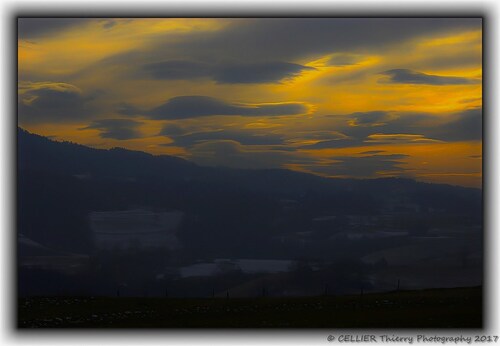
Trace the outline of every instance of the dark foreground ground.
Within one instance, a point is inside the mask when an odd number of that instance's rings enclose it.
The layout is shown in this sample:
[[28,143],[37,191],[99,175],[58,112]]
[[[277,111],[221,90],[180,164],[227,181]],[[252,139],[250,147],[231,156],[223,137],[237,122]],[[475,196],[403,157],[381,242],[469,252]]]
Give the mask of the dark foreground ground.
[[482,287],[468,288],[439,289],[344,296],[333,296],[290,298],[265,297],[261,298],[216,298],[212,299],[148,298],[63,297],[49,297],[19,298],[18,327],[23,328],[211,328],[391,328],[482,328]]

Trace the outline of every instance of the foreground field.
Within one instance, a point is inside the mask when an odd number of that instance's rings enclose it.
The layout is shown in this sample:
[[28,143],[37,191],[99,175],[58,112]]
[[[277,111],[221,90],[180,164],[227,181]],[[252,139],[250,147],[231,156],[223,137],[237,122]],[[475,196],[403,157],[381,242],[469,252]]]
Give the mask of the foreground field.
[[155,298],[62,297],[46,297],[20,298],[18,309],[18,327],[23,328],[482,328],[482,287],[470,288],[439,289],[344,296],[334,296],[287,298],[268,297],[258,298],[224,298],[202,299]]

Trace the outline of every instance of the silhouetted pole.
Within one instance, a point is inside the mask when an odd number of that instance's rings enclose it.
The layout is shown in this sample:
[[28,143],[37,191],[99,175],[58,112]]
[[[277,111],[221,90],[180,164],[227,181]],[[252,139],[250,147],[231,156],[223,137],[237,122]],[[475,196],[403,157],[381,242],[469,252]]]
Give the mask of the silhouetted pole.
[[121,289],[117,288],[116,293],[117,297],[120,297],[120,290]]
[[329,295],[328,294],[328,284],[325,284],[324,293],[325,296]]
[[229,299],[229,289],[226,293],[226,298]]
[[399,293],[400,287],[400,279],[398,279],[397,286],[397,290]]

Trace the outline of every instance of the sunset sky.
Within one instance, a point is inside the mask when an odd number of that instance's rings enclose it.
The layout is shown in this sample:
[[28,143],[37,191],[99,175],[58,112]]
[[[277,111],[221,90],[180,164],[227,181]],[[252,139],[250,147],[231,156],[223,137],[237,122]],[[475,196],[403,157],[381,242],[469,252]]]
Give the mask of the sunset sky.
[[203,165],[215,165],[242,168],[285,168],[331,177],[371,178],[392,176],[407,177],[423,181],[480,187],[482,179],[482,22],[480,18],[399,18],[239,19],[181,18],[177,19],[19,18],[18,24],[18,125],[25,129],[58,140],[67,140],[97,148],[122,147],[157,154],[175,155]]

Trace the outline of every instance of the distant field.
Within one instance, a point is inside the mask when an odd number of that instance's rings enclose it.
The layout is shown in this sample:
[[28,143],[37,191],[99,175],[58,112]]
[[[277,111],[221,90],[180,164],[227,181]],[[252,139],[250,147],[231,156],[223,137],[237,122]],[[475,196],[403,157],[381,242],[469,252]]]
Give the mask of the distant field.
[[23,328],[482,328],[482,287],[468,288],[438,289],[344,296],[329,296],[286,298],[265,297],[261,298],[217,298],[209,299],[151,298],[51,297],[19,298],[18,310],[18,327]]

